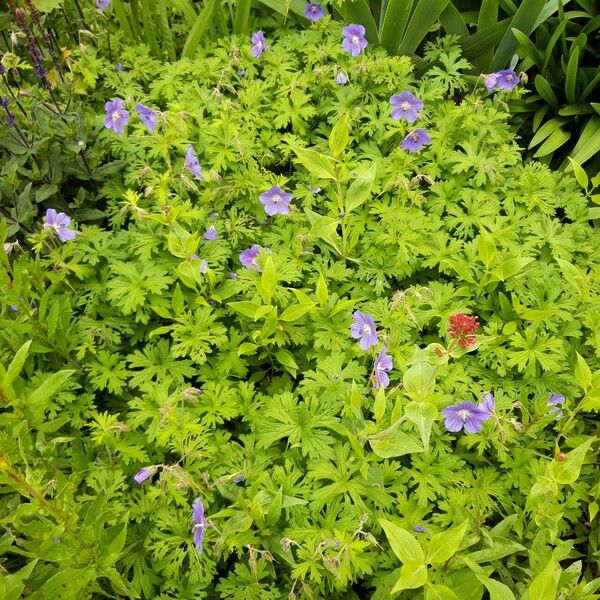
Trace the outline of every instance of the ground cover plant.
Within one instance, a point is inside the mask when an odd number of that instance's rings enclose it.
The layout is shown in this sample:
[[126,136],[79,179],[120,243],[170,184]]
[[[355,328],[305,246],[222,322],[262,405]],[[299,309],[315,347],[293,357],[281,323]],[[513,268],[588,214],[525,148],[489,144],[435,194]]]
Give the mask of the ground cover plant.
[[599,247],[586,201],[575,180],[524,160],[508,118],[507,101],[522,94],[515,72],[489,73],[469,95],[460,74],[470,67],[451,38],[428,47],[424,58],[436,66],[417,81],[410,60],[369,46],[358,23],[347,28],[324,17],[308,30],[228,38],[166,67],[144,47],[118,47],[120,68],[90,48],[74,57],[87,96],[79,119],[95,135],[90,164],[121,164],[98,187],[106,222],[91,226],[71,218],[87,200],[73,197],[70,215],[52,202],[18,246],[2,221],[0,369],[0,589],[6,598],[257,598],[592,599],[598,597],[598,545],[597,411],[600,405]]

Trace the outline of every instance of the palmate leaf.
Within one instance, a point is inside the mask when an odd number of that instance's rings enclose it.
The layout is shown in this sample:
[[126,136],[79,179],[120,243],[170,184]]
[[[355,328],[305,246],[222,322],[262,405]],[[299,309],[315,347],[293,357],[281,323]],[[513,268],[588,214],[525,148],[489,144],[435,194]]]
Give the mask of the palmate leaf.
[[313,458],[333,458],[333,452],[332,447],[334,439],[326,429],[336,426],[337,419],[333,417],[333,411],[317,400],[300,401],[290,393],[285,393],[268,400],[264,412],[265,416],[257,430],[258,440],[258,446],[266,448],[285,438],[290,446],[299,447],[303,455]]

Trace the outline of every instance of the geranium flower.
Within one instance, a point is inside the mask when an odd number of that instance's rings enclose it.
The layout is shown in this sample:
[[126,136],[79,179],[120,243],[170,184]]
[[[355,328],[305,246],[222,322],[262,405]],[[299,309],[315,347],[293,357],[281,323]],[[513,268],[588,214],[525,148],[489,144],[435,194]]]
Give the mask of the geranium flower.
[[199,553],[203,553],[203,544],[205,532],[207,524],[204,515],[204,507],[200,498],[196,498],[193,503],[192,507],[193,529],[193,533],[194,543]]
[[390,99],[390,103],[392,107],[391,113],[391,117],[396,120],[399,120],[403,118],[409,123],[413,123],[419,116],[419,110],[423,108],[424,103],[416,98],[410,91],[404,91],[399,94],[392,95]]
[[348,83],[348,78],[347,74],[343,71],[340,71],[337,75],[335,80],[338,85],[344,85]]
[[388,371],[393,370],[393,364],[392,357],[386,353],[386,346],[383,346],[375,360],[373,369],[376,379],[375,388],[382,386],[386,389],[389,384],[389,380]]
[[321,4],[315,2],[311,2],[307,4],[305,9],[304,16],[311,21],[315,22],[319,20],[324,17],[326,13],[325,10]]
[[262,30],[260,30],[251,36],[251,40],[252,44],[251,51],[252,56],[256,58],[260,57],[261,55],[268,47]]
[[157,125],[157,117],[154,111],[150,108],[139,102],[136,106],[136,110],[139,116],[141,121],[148,129],[152,134],[155,130]]
[[362,350],[366,350],[370,347],[376,345],[378,342],[378,337],[373,319],[371,315],[357,311],[353,312],[354,322],[350,327],[351,335],[354,339],[360,339],[359,345]]
[[55,233],[61,242],[66,242],[75,238],[77,234],[76,231],[69,228],[71,220],[69,216],[62,212],[58,213],[55,209],[51,208],[47,210],[43,225],[43,229],[51,230]]
[[272,216],[276,214],[281,214],[285,215],[289,214],[289,204],[293,198],[292,194],[286,192],[277,186],[273,186],[267,191],[259,195],[260,202],[264,205],[265,211],[267,215]]
[[562,412],[561,407],[565,402],[565,396],[560,394],[552,393],[548,393],[548,404],[553,407],[549,410],[550,414],[554,415],[558,418],[562,417]]
[[419,151],[422,146],[430,143],[430,137],[426,129],[418,128],[409,133],[404,139],[401,145],[402,149],[411,152],[415,152]]
[[350,53],[355,57],[359,56],[362,51],[367,47],[368,43],[365,37],[365,27],[359,24],[352,24],[343,28],[342,32],[343,36],[342,47],[345,51]]
[[476,433],[480,431],[484,422],[491,416],[487,409],[478,406],[471,402],[466,401],[456,405],[450,406],[442,410],[442,414],[445,418],[445,426],[448,431],[453,432],[457,432],[464,428],[469,433]]
[[157,467],[153,465],[143,468],[135,474],[133,479],[139,484],[140,484],[149,479],[157,472]]
[[186,152],[185,164],[188,169],[197,179],[201,180],[205,179],[201,172],[201,168],[196,154],[192,145],[189,145]]
[[506,69],[490,74],[484,75],[484,83],[488,91],[491,91],[496,88],[510,91],[520,83],[520,78],[513,69]]
[[124,107],[124,103],[122,99],[117,97],[114,100],[105,102],[106,117],[104,121],[104,127],[111,129],[116,133],[121,135],[124,131],[124,127],[127,125],[129,118],[129,112]]
[[248,270],[256,270],[260,272],[261,269],[257,261],[261,246],[257,244],[255,244],[240,253],[239,258],[242,265]]
[[110,4],[110,0],[96,0],[96,5],[99,11],[102,12],[108,8]]
[[209,240],[211,241],[216,239],[218,235],[217,231],[215,227],[211,225],[206,231],[203,236],[205,240]]

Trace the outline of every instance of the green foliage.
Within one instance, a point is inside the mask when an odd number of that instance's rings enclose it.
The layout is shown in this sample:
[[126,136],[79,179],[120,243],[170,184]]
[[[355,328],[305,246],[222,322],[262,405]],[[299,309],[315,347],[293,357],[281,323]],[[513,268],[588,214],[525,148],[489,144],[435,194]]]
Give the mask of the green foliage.
[[[599,252],[587,202],[574,178],[522,159],[503,97],[474,93],[453,99],[468,64],[449,40],[429,49],[440,63],[417,82],[409,59],[374,49],[356,60],[340,49],[340,25],[328,20],[301,32],[266,35],[271,49],[253,60],[246,36],[229,38],[165,67],[146,47],[113,47],[126,69],[120,74],[91,48],[73,57],[73,85],[88,90],[82,120],[97,129],[94,164],[120,164],[97,188],[107,217],[101,226],[77,222],[78,237],[63,244],[37,220],[32,233],[0,253],[0,589],[6,598],[132,598],[181,599],[388,598],[398,590],[400,598],[596,598],[598,587],[597,411],[600,394]],[[431,143],[412,155],[399,147],[412,125],[390,119],[389,96],[409,88],[425,103],[417,125],[429,129]],[[495,394],[495,410],[478,434],[448,433],[440,410],[463,400],[478,402],[488,390]],[[480,316],[475,344],[462,349],[448,333],[448,318],[460,311]],[[349,330],[355,309],[374,315],[379,344],[363,352]],[[275,184],[294,194],[289,215],[267,217],[258,196]],[[106,99],[123,97],[131,115],[123,136],[102,127]],[[384,343],[394,363],[388,388],[375,390],[372,363]],[[200,497],[208,519],[202,554],[193,545],[191,503]],[[157,111],[159,128],[152,135],[136,118],[137,101]],[[196,148],[206,179],[193,179],[183,161],[189,143]],[[242,268],[239,254],[259,243],[258,270]],[[549,392],[566,396],[558,414],[548,403]],[[132,478],[142,467],[151,467],[152,478],[140,485]],[[2,220],[0,242],[13,244],[14,234]],[[349,74],[348,86],[334,83],[340,68]],[[216,241],[202,237],[211,224],[219,231]]]
[[520,101],[511,103],[511,110],[520,115],[521,128],[534,134],[528,146],[542,160],[562,169],[571,170],[571,164],[567,157],[586,167],[591,174],[600,171],[600,105],[597,101],[600,88],[600,52],[598,46],[598,33],[600,9],[592,3],[582,1],[561,9],[559,14],[548,20],[539,27],[531,40],[516,32],[519,42],[520,70],[526,71],[534,87],[531,95]]

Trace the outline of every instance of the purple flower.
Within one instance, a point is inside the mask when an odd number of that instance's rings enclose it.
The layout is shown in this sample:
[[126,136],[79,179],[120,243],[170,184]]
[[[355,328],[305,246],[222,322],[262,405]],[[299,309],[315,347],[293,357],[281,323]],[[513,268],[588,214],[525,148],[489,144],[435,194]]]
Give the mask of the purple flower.
[[139,116],[141,121],[148,129],[152,134],[155,130],[157,125],[157,117],[154,111],[150,108],[139,102],[136,106],[136,110]]
[[495,410],[495,405],[494,398],[493,394],[489,392],[485,394],[484,399],[478,406],[483,409],[487,411],[490,416]]
[[339,85],[344,85],[348,83],[348,78],[347,74],[343,71],[340,71],[337,75],[335,79],[336,83]]
[[309,21],[315,22],[319,20],[324,17],[326,13],[324,9],[321,4],[314,2],[309,2],[305,9],[304,15]]
[[51,208],[47,210],[43,225],[44,229],[52,229],[62,243],[74,239],[76,236],[76,231],[69,228],[70,223],[71,221],[69,216],[62,212],[57,213],[55,209]]
[[203,236],[205,240],[209,240],[211,241],[216,239],[218,235],[217,231],[215,227],[211,225],[206,231]]
[[392,106],[391,117],[396,120],[399,120],[403,118],[409,123],[413,123],[419,116],[419,110],[423,108],[424,105],[422,101],[418,100],[410,91],[404,91],[399,94],[392,95],[390,99],[390,105]]
[[129,117],[129,112],[124,107],[123,100],[117,97],[112,101],[108,101],[105,103],[106,117],[104,121],[104,127],[111,129],[116,133],[121,135],[124,131],[125,124],[127,125]]
[[186,152],[185,164],[188,169],[197,179],[201,180],[205,179],[201,172],[201,168],[196,154],[192,145],[189,145]]
[[420,524],[417,524],[412,527],[413,531],[414,531],[418,533],[424,533],[427,531],[425,527],[424,526]]
[[251,40],[252,45],[251,49],[251,53],[254,58],[260,57],[263,52],[268,48],[263,32],[261,30],[251,35]]
[[116,64],[116,70],[119,72],[124,72],[125,70],[124,65],[120,62]]
[[483,80],[488,91],[491,91],[496,88],[510,91],[520,83],[520,79],[514,70],[508,69],[504,70],[501,70],[497,72],[485,75]]
[[239,474],[234,477],[233,482],[236,484],[242,483],[244,480],[244,476],[241,474]]
[[261,269],[257,261],[261,246],[257,244],[255,244],[240,253],[239,258],[242,265],[248,270],[254,269],[260,272]]
[[[201,260],[199,266],[199,270],[202,274],[206,273],[208,266],[208,262],[205,260]],[[194,254],[190,256],[191,261],[192,260],[198,260],[201,258],[196,254]]]
[[149,479],[153,477],[157,470],[157,466],[151,465],[153,466],[145,467],[143,468],[134,475],[133,479],[139,484],[140,484]]
[[18,305],[9,305],[10,310],[14,312],[18,312],[19,310],[17,306]]
[[7,112],[7,114],[5,118],[5,123],[9,126],[14,126],[16,122],[16,120],[15,113],[9,112]]
[[8,107],[10,103],[10,99],[7,97],[3,97],[0,101],[0,108],[4,109]]
[[448,431],[453,432],[457,432],[464,428],[469,433],[476,433],[480,431],[484,422],[491,416],[487,409],[478,406],[468,401],[456,405],[450,406],[442,410],[442,414],[445,418],[445,426]]
[[389,377],[387,372],[392,370],[393,366],[392,357],[386,353],[386,346],[383,346],[375,360],[373,369],[376,379],[375,388],[382,386],[385,388],[389,385]]
[[359,345],[362,350],[366,350],[370,347],[376,345],[378,342],[378,337],[372,316],[358,311],[353,312],[354,322],[350,327],[351,335],[354,339],[360,339]]
[[342,35],[343,33],[342,49],[350,53],[355,57],[359,56],[362,51],[367,47],[368,43],[365,37],[365,29],[362,25],[356,24],[352,24],[343,28]]
[[554,415],[558,418],[562,417],[562,412],[561,407],[565,402],[565,398],[562,394],[550,393],[548,395],[548,404],[552,406],[551,410],[548,412],[553,415]]
[[205,530],[207,524],[204,515],[204,507],[200,498],[196,498],[194,501],[192,506],[193,530],[194,543],[199,553],[202,553]]
[[108,8],[110,4],[110,0],[96,0],[96,4],[99,11],[102,12]]
[[308,190],[314,195],[316,195],[320,193],[321,192],[321,188],[317,186],[318,187],[314,187],[310,185],[307,185]]
[[276,214],[281,214],[285,215],[289,214],[289,204],[292,199],[292,194],[286,192],[277,186],[273,186],[267,191],[259,195],[260,202],[264,205],[266,215],[273,216]]
[[430,137],[427,130],[418,128],[409,133],[404,139],[401,145],[402,149],[411,152],[417,152],[422,146],[430,143]]
[[498,73],[492,73],[490,74],[484,75],[484,83],[488,91],[492,91],[495,87],[497,82],[498,77]]

